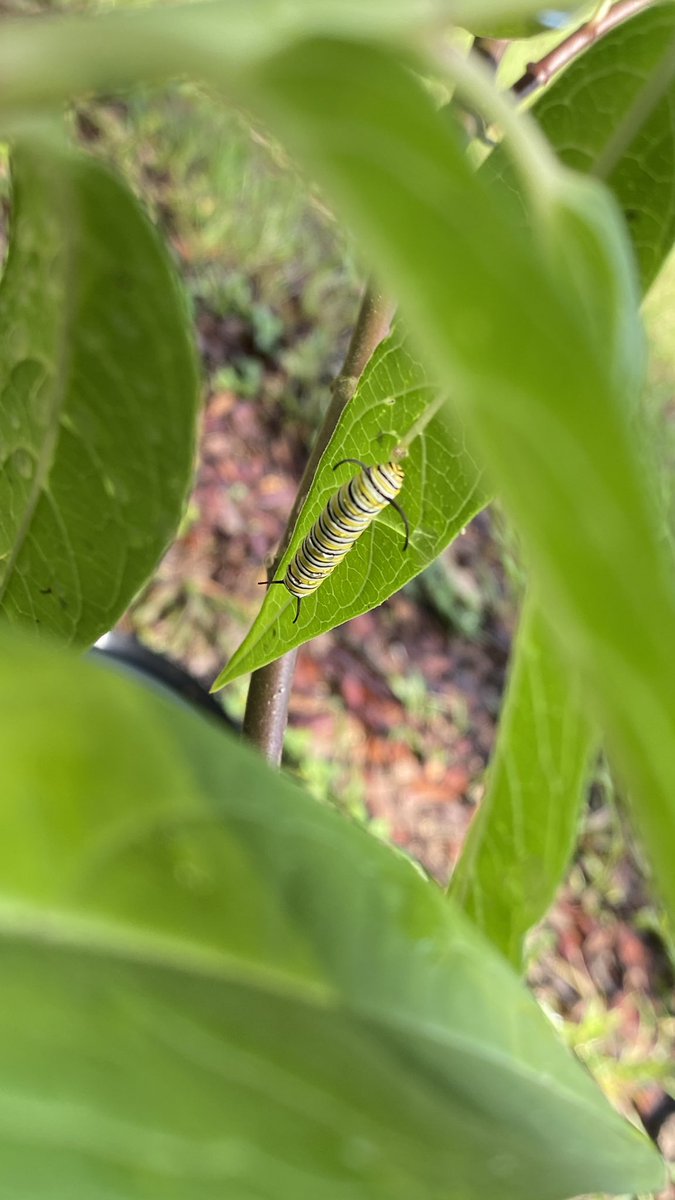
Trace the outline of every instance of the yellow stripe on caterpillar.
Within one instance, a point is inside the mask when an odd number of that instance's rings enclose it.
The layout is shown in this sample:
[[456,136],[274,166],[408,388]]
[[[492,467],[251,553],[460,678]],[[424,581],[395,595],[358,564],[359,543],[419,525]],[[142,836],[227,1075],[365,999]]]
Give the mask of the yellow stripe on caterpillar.
[[265,586],[281,583],[298,602],[293,623],[297,623],[302,599],[316,590],[343,559],[360,536],[388,504],[395,508],[403,520],[405,529],[404,552],[409,544],[409,524],[406,515],[396,501],[404,481],[404,471],[395,461],[370,467],[359,460],[348,458],[334,464],[334,470],[347,463],[354,463],[361,468],[360,473],[341,486],[331,498],[291,561],[282,580],[261,581]]

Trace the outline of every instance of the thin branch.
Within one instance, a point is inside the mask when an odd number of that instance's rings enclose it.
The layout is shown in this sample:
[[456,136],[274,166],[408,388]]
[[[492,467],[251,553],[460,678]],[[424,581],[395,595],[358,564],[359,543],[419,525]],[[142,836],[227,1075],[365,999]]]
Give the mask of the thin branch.
[[296,648],[268,665],[253,672],[250,682],[243,725],[243,735],[258,748],[271,765],[278,766],[281,761],[292,682],[298,652]]
[[609,8],[603,6],[593,18],[565,39],[554,49],[538,61],[529,63],[524,74],[518,79],[511,89],[514,95],[521,99],[546,86],[555,74],[569,64],[596,41],[641,11],[653,6],[653,0],[621,0]]
[[[367,288],[363,298],[352,337],[342,369],[333,386],[333,397],[310,454],[287,525],[268,577],[273,578],[290,542],[297,519],[308,494],[320,460],[344,410],[352,399],[359,378],[373,352],[389,331],[394,308],[375,288]],[[293,676],[297,655],[296,649],[253,673],[249,689],[243,727],[244,736],[258,747],[271,764],[280,765]]]
[[287,524],[268,577],[273,577],[288,547],[296,522],[310,489],[320,460],[333,434],[343,412],[352,398],[359,379],[372,353],[389,331],[395,307],[373,287],[368,287],[364,293],[351,339],[342,368],[332,387],[332,399],[310,453]]

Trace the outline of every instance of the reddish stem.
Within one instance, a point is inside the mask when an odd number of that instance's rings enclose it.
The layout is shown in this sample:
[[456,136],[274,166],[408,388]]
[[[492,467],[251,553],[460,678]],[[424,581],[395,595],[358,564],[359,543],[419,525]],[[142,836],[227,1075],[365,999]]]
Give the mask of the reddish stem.
[[605,36],[615,28],[641,11],[652,6],[654,0],[621,0],[596,20],[592,19],[573,33],[540,60],[528,64],[525,72],[512,87],[513,94],[522,98],[547,85],[555,74],[565,67],[596,41]]

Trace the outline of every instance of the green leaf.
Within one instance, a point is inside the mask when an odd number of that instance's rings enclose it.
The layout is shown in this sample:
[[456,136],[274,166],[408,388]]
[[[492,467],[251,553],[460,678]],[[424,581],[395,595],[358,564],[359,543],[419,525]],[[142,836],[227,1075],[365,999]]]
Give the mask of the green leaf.
[[[571,855],[592,741],[588,724],[582,713],[578,683],[562,658],[541,614],[529,607],[523,618],[523,629],[515,647],[510,685],[485,797],[452,882],[452,894],[465,906],[489,938],[519,966],[524,934],[546,912]],[[554,145],[559,141],[565,160],[593,171],[603,147],[633,103],[636,87],[662,55],[664,12],[648,12],[595,47],[548,89],[533,112]],[[671,245],[671,172],[651,169],[655,145],[673,155],[673,138],[665,143],[663,125],[669,98],[653,110],[646,133],[635,129],[626,146],[624,158],[608,179],[629,217],[642,273],[643,286],[647,286]],[[595,296],[586,306],[589,321],[602,322],[597,335],[613,348],[610,361],[624,390],[628,392],[643,363],[642,343],[622,302],[606,305],[606,294],[613,288],[618,254],[597,258],[598,240],[589,244],[597,251],[592,267],[582,255],[577,262],[582,274],[579,296]],[[631,207],[636,194],[651,196],[652,239],[646,239]],[[561,241],[560,267],[569,271],[570,248],[579,243],[579,224],[573,208],[566,217],[571,226]],[[504,146],[488,162],[486,172],[517,185]],[[608,61],[625,61],[629,49],[636,72],[607,71]],[[604,103],[598,107],[594,86],[599,78],[605,81]]]
[[114,623],[147,577],[176,530],[191,477],[197,396],[195,367],[183,300],[163,247],[131,193],[100,164],[43,137],[24,142],[14,154],[12,230],[8,262],[0,288],[0,610],[7,620],[87,645]]
[[[516,964],[520,964],[524,934],[545,914],[571,854],[592,740],[584,717],[578,682],[561,655],[540,611],[529,602],[523,615],[486,792],[451,883],[451,892],[487,935]],[[643,83],[663,55],[664,21],[673,31],[673,13],[651,9],[595,46],[548,89],[532,113],[568,163],[593,173],[606,145],[629,112]],[[675,166],[675,148],[668,114],[672,99],[666,95],[630,132],[621,160],[607,179],[628,218],[644,289],[648,287],[670,248],[674,230],[671,180]],[[604,269],[595,259],[596,285],[589,270],[585,270],[585,289],[597,297],[588,310],[589,321],[610,321],[598,334],[609,348],[608,361],[622,390],[635,398],[634,381],[644,362],[641,347],[605,299],[612,286],[612,261],[606,260]],[[486,172],[518,188],[504,145],[486,163]],[[565,266],[573,246],[589,242],[575,238],[575,221],[562,242],[561,268]],[[631,71],[616,71],[617,62],[631,63]],[[640,209],[635,210],[635,197],[640,195]]]
[[[672,8],[658,8],[641,15],[592,48],[546,93],[537,110],[543,125],[568,161],[577,162],[586,154],[585,166],[597,164],[598,152],[618,126],[623,140],[617,170],[608,174],[631,220],[644,280],[655,267],[655,257],[664,253],[671,239],[672,198],[670,194],[671,171],[662,169],[664,161],[672,161],[672,138],[668,121],[668,94],[656,105],[653,96],[640,115],[641,82],[660,61],[659,57],[671,28]],[[117,32],[125,29],[123,23],[106,26],[107,38],[96,43],[96,34],[90,22],[72,25],[8,26],[2,53],[4,95],[9,111],[29,97],[58,99],[93,82],[92,71],[105,86],[119,86],[137,78],[162,77],[173,69],[192,69],[218,80],[232,64],[230,54],[237,58],[239,68],[248,64],[246,47],[233,38],[230,24],[212,25],[208,38],[204,37],[206,9],[195,5],[189,13],[174,11],[168,19],[182,24],[180,29],[155,20],[158,14],[142,14],[142,22],[134,25],[135,38],[127,40],[124,53],[113,43]],[[640,220],[635,219],[635,195],[638,188],[650,195],[651,203],[640,209]],[[625,48],[630,57],[631,71],[616,70]],[[652,112],[654,116],[653,134],[645,122]],[[643,212],[649,222],[649,230],[642,229]],[[595,292],[602,297],[602,287],[597,283]],[[602,301],[595,310],[603,313]],[[639,121],[635,121],[637,100]],[[546,369],[546,354],[541,365]]]
[[[528,609],[514,655],[511,683],[486,797],[453,881],[454,896],[463,901],[488,936],[518,965],[525,933],[547,910],[570,856],[581,803],[591,743],[589,727],[581,711],[579,691],[540,614]],[[615,285],[617,253],[601,239],[581,239],[582,248],[596,251],[592,260],[581,254],[572,270],[570,252],[583,232],[585,195],[581,201],[581,214],[574,207],[564,213],[566,229],[558,242],[557,268],[567,271],[591,322],[599,323],[597,334],[613,352],[610,360],[626,392],[643,363],[642,342],[621,296],[627,289],[627,280],[619,281],[615,304],[608,305],[605,298]],[[580,138],[586,134],[589,117],[584,104],[578,114],[570,100],[579,80],[565,75],[545,94],[543,125],[547,129],[547,114],[566,108],[569,130],[578,115]],[[502,148],[488,163],[488,173],[506,175],[507,155]],[[607,137],[613,112],[602,109]],[[665,187],[668,179],[657,175],[653,188]],[[593,70],[595,51],[584,59]],[[594,124],[599,146],[599,118],[596,112]],[[668,246],[661,239],[657,253],[664,254]],[[624,199],[619,175],[618,199]],[[605,209],[601,204],[598,215],[602,223]],[[622,76],[615,72],[618,87]],[[385,569],[390,560],[383,555]]]
[[[577,298],[560,285],[555,268],[541,261],[542,249],[553,259],[557,229],[548,226],[548,215],[558,197],[558,178],[552,163],[539,200],[547,219],[536,246],[531,233],[518,226],[498,189],[468,165],[459,140],[406,72],[382,51],[355,44],[313,41],[277,57],[252,77],[250,95],[276,116],[275,127],[285,130],[300,154],[319,171],[360,229],[373,257],[385,263],[389,278],[405,278],[405,315],[409,322],[425,323],[424,344],[442,345],[446,382],[448,357],[454,366],[450,386],[501,393],[501,379],[529,386],[546,362],[556,391],[562,392],[582,372],[569,356],[566,341],[581,341],[592,373],[588,387],[604,374],[604,366],[585,326],[585,314],[578,311]],[[338,89],[338,76],[350,63],[356,89]],[[399,154],[375,154],[375,147],[390,144]],[[394,229],[400,236],[396,257],[392,251]],[[607,224],[615,224],[614,212],[608,212]]]
[[400,462],[405,472],[405,483],[398,499],[410,522],[411,536],[407,550],[403,552],[404,532],[401,517],[392,509],[387,509],[359,539],[342,562],[313,595],[303,599],[297,624],[293,624],[297,603],[285,588],[269,588],[260,612],[246,638],[214,685],[215,690],[245,672],[253,670],[300,644],[383,602],[433,560],[484,504],[478,469],[466,447],[463,433],[432,415],[436,392],[397,332],[376,350],[323,455],[276,578],[280,580],[303,539],[340,485],[359,472],[357,466],[345,466],[335,473],[333,465],[346,458],[360,458],[370,464],[388,461],[406,438],[411,437],[408,456]]
[[[474,30],[478,23],[493,27],[505,18],[511,23],[539,12],[542,0],[300,0],[290,5],[274,0],[250,0],[234,5],[228,0],[212,0],[208,2],[92,14],[3,22],[3,36],[0,42],[0,126],[11,127],[23,114],[58,107],[73,95],[95,91],[119,90],[141,81],[164,81],[187,71],[219,77],[240,74],[270,54],[308,36],[357,37],[421,45],[426,37],[438,37],[440,28],[457,24]],[[562,1],[560,8],[573,7]]]
[[0,753],[3,763],[3,802],[0,812],[0,943],[3,959],[3,1002],[0,1012],[0,1155],[5,1193],[37,1200],[111,1200],[219,1200],[223,1195],[275,1200],[405,1200],[478,1200],[496,1190],[507,1200],[553,1200],[582,1192],[649,1190],[662,1182],[662,1165],[649,1141],[613,1112],[591,1079],[557,1040],[555,1032],[509,967],[412,863],[305,795],[235,739],[111,672],[4,632],[0,633]]
[[675,10],[669,2],[645,10],[596,43],[566,69],[535,105],[532,113],[564,163],[580,171],[601,176],[613,192],[626,217],[637,260],[643,291],[648,289],[675,240],[675,197],[671,183],[675,173],[675,140],[672,119],[674,93],[671,74],[663,73],[675,36]]
[[571,673],[539,604],[530,596],[523,610],[506,696],[501,715],[497,741],[489,769],[487,788],[451,882],[449,894],[461,905],[487,937],[519,968],[525,934],[547,912],[574,848],[593,738],[584,711],[579,680]]
[[[297,625],[293,625],[295,602],[286,591],[270,588],[259,615],[246,638],[214,685],[217,689],[246,671],[254,670],[296,646],[382,602],[435,558],[484,502],[476,491],[477,469],[473,459],[441,419],[430,426],[428,439],[421,435],[416,451],[427,460],[427,440],[433,445],[428,461],[441,467],[435,472],[416,471],[414,459],[402,496],[405,504],[416,491],[423,498],[420,518],[412,523],[423,533],[404,560],[397,561],[396,551],[379,520],[330,580],[311,599],[304,601]],[[610,351],[618,382],[628,391],[642,370],[644,359],[642,334],[634,320],[632,307],[622,304],[622,296],[631,294],[631,279],[615,279],[621,256],[607,237],[580,238],[590,216],[602,224],[607,220],[603,196],[596,207],[596,188],[581,189],[576,183],[567,193],[568,202],[558,210],[565,223],[557,230],[553,251],[555,272],[567,274],[590,323],[598,326],[597,336]],[[290,560],[336,486],[331,464],[348,456],[364,456],[371,462],[382,458],[382,418],[375,413],[364,423],[363,402],[379,396],[391,406],[403,387],[412,405],[411,369],[415,378],[420,401],[405,414],[404,428],[417,416],[424,394],[428,405],[434,396],[422,366],[412,362],[406,349],[400,366],[389,345],[371,361],[364,384],[346,411],[324,458],[276,578],[281,579]],[[492,156],[484,174],[510,188],[519,187],[509,160],[503,148]],[[564,78],[547,93],[547,106],[569,103]],[[402,434],[400,425],[391,441],[394,447]],[[569,249],[578,244],[582,253],[575,256]],[[615,223],[609,223],[607,233],[616,233]],[[429,535],[438,527],[440,536],[432,540]],[[607,300],[613,289],[616,293],[611,304]],[[372,455],[363,450],[370,443]],[[459,501],[464,487],[465,503]]]
[[[484,14],[479,11],[466,17],[465,23],[474,35],[486,38],[514,40],[529,39],[538,35],[538,40],[530,50],[529,59],[535,59],[556,44],[574,28],[581,24],[581,19],[590,17],[593,11],[593,4],[573,2],[550,8],[543,6],[530,12],[523,13],[514,8],[509,12]],[[554,27],[545,19],[552,13],[559,18]],[[569,14],[567,21],[562,20],[564,11]],[[517,46],[518,56],[522,55],[522,46]]]
[[[499,191],[468,171],[457,140],[402,68],[373,48],[315,41],[276,58],[257,77],[259,103],[342,206],[392,291],[400,296],[411,331],[428,356],[483,453],[488,472],[502,492],[522,534],[565,653],[585,677],[588,698],[607,732],[609,746],[635,793],[635,808],[665,895],[675,909],[675,715],[675,590],[672,565],[660,536],[659,519],[649,481],[650,460],[638,424],[630,418],[596,325],[585,318],[598,284],[590,286],[586,303],[579,303],[583,272],[574,283],[551,267],[560,256],[561,230],[577,224],[590,260],[603,265],[619,254],[611,297],[619,308],[609,327],[637,316],[615,207],[586,181],[575,195],[573,177],[559,175],[545,159],[538,180],[532,153],[528,159],[534,218],[527,236]],[[338,85],[349,69],[349,90]]]

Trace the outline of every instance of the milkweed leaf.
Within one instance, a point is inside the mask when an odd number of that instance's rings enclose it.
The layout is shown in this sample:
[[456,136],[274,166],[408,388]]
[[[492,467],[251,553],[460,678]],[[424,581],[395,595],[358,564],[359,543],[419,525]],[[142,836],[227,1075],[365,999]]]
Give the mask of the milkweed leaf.
[[238,739],[105,668],[35,644],[0,630],[0,753],[3,763],[3,802],[0,808],[0,939],[4,968],[0,1029],[0,1157],[6,1194],[36,1200],[111,1200],[215,1200],[227,1196],[282,1200],[405,1200],[481,1200],[497,1187],[504,1200],[558,1200],[583,1192],[658,1188],[663,1164],[649,1141],[615,1113],[586,1071],[576,1062],[516,975],[470,923],[410,861],[301,791]]
[[431,562],[485,503],[479,470],[459,426],[451,427],[445,415],[438,412],[438,391],[429,383],[427,374],[398,332],[394,332],[373,355],[322,457],[276,578],[282,578],[297,549],[341,483],[359,470],[345,466],[337,475],[333,465],[344,458],[359,458],[370,464],[388,461],[406,439],[411,437],[407,457],[401,460],[406,479],[397,500],[405,510],[411,529],[410,544],[405,552],[401,517],[392,509],[386,509],[350,549],[346,558],[310,597],[303,599],[298,622],[293,624],[297,602],[284,587],[269,588],[259,614],[243,642],[213,686],[216,690],[241,674],[261,666],[298,645],[381,603]]
[[12,226],[8,261],[0,289],[0,610],[5,619],[83,646],[94,641],[121,615],[164,551],[180,519],[192,474],[197,400],[197,377],[184,302],[163,246],[132,194],[103,165],[66,147],[46,133],[14,148]]
[[[607,302],[622,309],[611,316],[610,329],[623,324],[638,338],[637,290],[631,276],[628,241],[609,193],[546,163],[540,180],[531,154],[531,225],[526,233],[515,220],[512,208],[465,163],[459,142],[409,76],[388,56],[371,47],[316,42],[276,57],[258,77],[260,105],[274,117],[313,172],[329,187],[363,239],[385,281],[400,297],[408,325],[480,448],[488,474],[499,487],[517,525],[564,653],[585,681],[584,697],[604,728],[610,750],[633,793],[635,810],[666,899],[674,911],[675,684],[675,578],[650,480],[657,472],[637,416],[618,382],[595,323],[586,321],[586,306],[599,292],[596,279],[553,271],[574,218],[578,236],[569,251],[605,267],[615,254],[617,264]],[[665,44],[663,63],[675,65],[671,42]],[[361,121],[364,127],[357,142],[345,135]],[[349,92],[338,86],[349,62]],[[490,338],[490,354],[486,356],[480,331]],[[385,144],[390,152],[377,156],[371,147]],[[582,287],[588,286],[587,302],[579,303]]]

